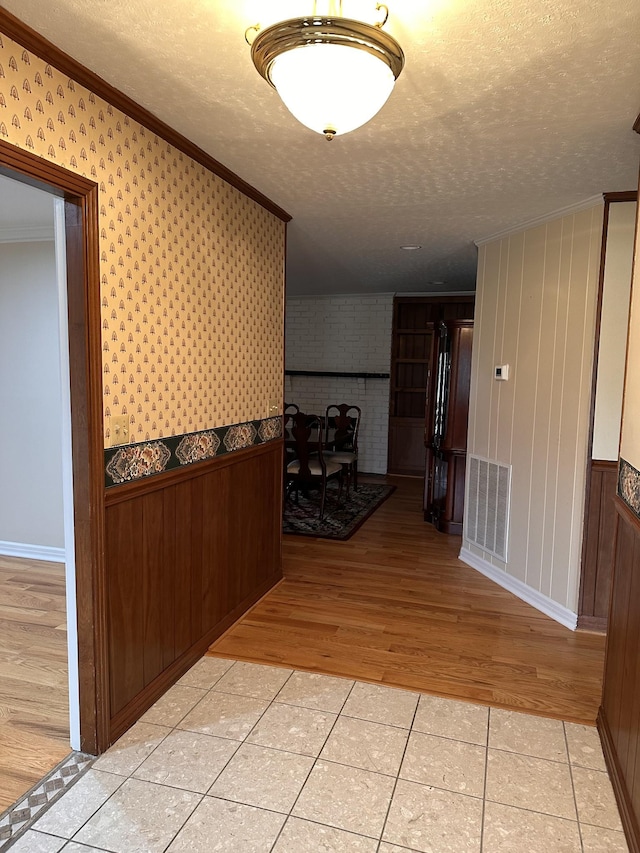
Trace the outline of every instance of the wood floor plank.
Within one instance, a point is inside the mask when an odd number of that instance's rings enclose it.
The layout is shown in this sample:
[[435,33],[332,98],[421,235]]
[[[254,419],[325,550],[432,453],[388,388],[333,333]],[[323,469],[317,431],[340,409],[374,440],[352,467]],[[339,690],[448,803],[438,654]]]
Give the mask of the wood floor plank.
[[595,634],[568,630],[459,561],[460,538],[441,534],[423,521],[421,507],[422,485],[419,480],[389,477],[397,489],[348,542],[288,536],[283,537],[284,580],[209,649],[210,654],[344,676],[590,724],[594,723],[600,701],[605,638]]
[[61,761],[70,752],[69,739],[68,672],[66,637],[64,564],[40,562],[16,558],[0,557],[0,812],[9,807]]

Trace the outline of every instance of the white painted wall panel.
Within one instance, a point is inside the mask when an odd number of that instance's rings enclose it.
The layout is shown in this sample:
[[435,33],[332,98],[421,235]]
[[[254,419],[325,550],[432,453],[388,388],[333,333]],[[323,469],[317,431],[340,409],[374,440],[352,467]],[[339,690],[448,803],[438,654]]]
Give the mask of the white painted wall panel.
[[61,403],[58,314],[54,246],[53,241],[39,242],[0,243],[0,449],[0,542],[64,548],[62,481]]
[[635,251],[628,338],[626,361],[626,373],[624,391],[622,430],[620,444],[620,458],[624,459],[637,470],[640,470],[640,232],[640,217],[636,217]]
[[592,453],[592,459],[618,460],[626,346],[636,213],[636,202],[617,202],[610,205],[607,233],[597,377]]
[[[587,452],[595,314],[602,226],[602,204],[480,246],[469,431],[469,452],[513,466],[507,564],[464,541],[463,548],[570,611],[576,610]],[[493,367],[498,364],[510,364],[510,378],[506,383],[493,380]]]

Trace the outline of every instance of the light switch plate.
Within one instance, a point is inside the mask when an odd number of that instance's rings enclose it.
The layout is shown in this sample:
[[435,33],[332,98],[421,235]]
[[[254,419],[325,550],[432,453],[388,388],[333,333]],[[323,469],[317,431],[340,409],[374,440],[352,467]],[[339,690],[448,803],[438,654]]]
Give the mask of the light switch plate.
[[501,365],[495,366],[494,371],[494,378],[497,380],[506,381],[509,377],[509,365],[507,364],[505,365]]

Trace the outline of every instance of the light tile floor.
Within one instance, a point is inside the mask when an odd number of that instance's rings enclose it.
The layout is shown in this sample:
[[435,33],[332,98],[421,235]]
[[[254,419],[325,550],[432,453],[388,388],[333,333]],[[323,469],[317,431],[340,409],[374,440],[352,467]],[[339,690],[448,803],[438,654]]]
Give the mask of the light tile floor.
[[213,853],[450,853],[620,853],[627,850],[597,734],[593,728],[328,676],[205,657],[186,675],[12,846],[12,853]]

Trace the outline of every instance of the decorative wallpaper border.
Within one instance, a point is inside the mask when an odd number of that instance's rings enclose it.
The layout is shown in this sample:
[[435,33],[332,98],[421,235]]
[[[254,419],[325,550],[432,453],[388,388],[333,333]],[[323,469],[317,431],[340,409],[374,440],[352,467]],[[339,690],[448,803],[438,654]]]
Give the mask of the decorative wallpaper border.
[[640,518],[640,472],[624,459],[620,458],[617,492],[619,496],[633,513]]
[[282,418],[278,416],[270,418],[225,426],[207,430],[138,443],[106,448],[104,452],[105,464],[105,486],[110,487],[203,461],[235,451],[272,441],[282,436]]

